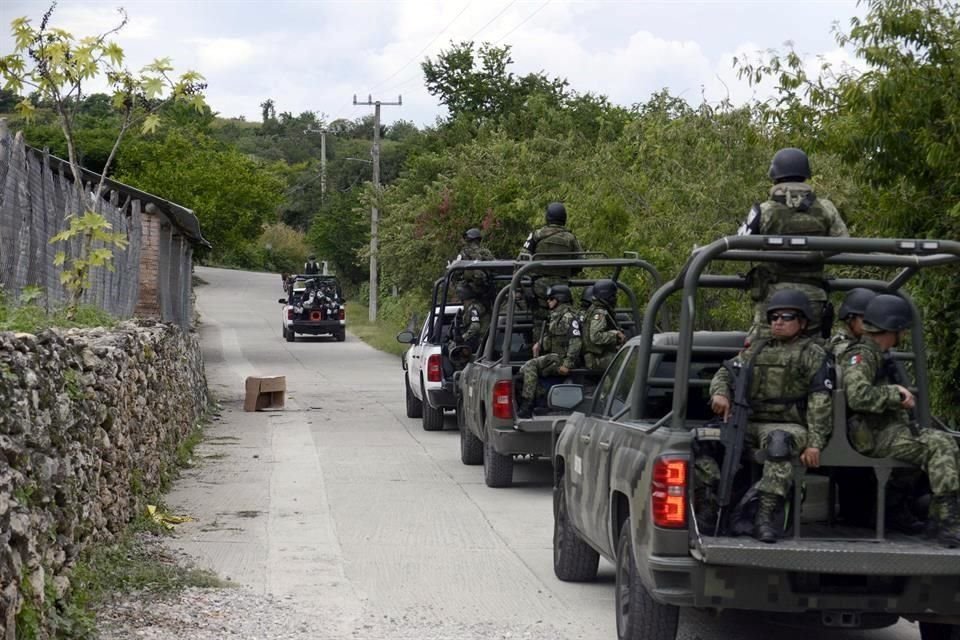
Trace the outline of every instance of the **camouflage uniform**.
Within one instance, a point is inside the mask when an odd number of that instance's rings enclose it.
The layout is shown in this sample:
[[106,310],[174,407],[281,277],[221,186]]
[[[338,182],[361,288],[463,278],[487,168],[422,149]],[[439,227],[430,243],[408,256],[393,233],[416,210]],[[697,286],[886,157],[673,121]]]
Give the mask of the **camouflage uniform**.
[[[770,191],[770,198],[760,205],[759,223],[750,232],[756,235],[775,235],[847,237],[849,233],[833,202],[815,195],[811,186],[803,182],[785,182],[773,185]],[[820,332],[820,316],[828,298],[823,285],[824,276],[822,264],[774,263],[764,263],[751,270],[751,297],[756,302],[753,324],[750,333],[753,338],[770,338],[769,326],[766,321],[766,306],[771,296],[777,291],[785,289],[799,290],[806,294],[813,306],[815,318],[811,318],[805,332],[806,336],[818,336]]]
[[584,314],[583,319],[585,325],[583,340],[583,353],[585,366],[591,370],[604,371],[612,361],[619,348],[619,327],[606,304],[596,299]]
[[[529,234],[521,249],[520,256],[531,256],[536,254],[543,259],[575,259],[579,257],[565,254],[581,253],[583,250],[576,236],[563,225],[549,224]],[[546,296],[548,288],[555,284],[567,283],[572,275],[578,272],[579,268],[552,267],[533,270],[529,274],[533,282],[533,293],[537,301],[533,308],[534,331],[539,333],[540,327],[550,314]],[[554,256],[548,254],[559,254]]]
[[488,330],[490,323],[490,313],[486,306],[479,300],[470,300],[463,306],[463,328],[460,343],[464,344],[470,347],[473,352],[477,352],[481,340]]
[[826,346],[828,350],[833,354],[835,358],[839,360],[844,353],[857,339],[851,332],[844,322],[831,337]]
[[523,386],[521,395],[524,401],[531,401],[535,398],[539,377],[558,375],[561,366],[571,369],[576,367],[580,356],[582,341],[580,324],[576,313],[568,303],[558,304],[551,313],[544,335],[540,339],[541,355],[525,362],[520,371],[523,381]]
[[[798,337],[787,341],[772,340],[755,343],[760,346],[747,351],[734,359],[743,364],[752,359],[753,375],[749,394],[751,410],[747,434],[755,448],[765,449],[771,433],[778,430],[786,432],[793,436],[793,446],[790,455],[795,456],[807,448],[823,449],[832,430],[832,407],[830,391],[817,380],[825,374],[828,363],[827,352],[810,338]],[[762,477],[758,487],[761,492],[787,497],[792,480],[792,463],[788,460],[766,460],[763,465]],[[725,366],[716,373],[710,385],[710,395],[733,397],[734,379]],[[708,468],[694,463],[699,476],[710,472]]]
[[848,419],[851,443],[857,451],[871,457],[884,458],[889,457],[918,465],[926,472],[934,496],[954,495],[960,488],[958,476],[958,447],[954,439],[942,431],[921,428],[919,435],[913,435],[909,429],[910,417],[901,405],[901,397],[884,364],[884,352],[871,338],[864,337],[852,344],[844,353],[840,362],[849,414]]
[[[487,296],[490,292],[491,277],[485,270],[478,270],[472,269],[461,272],[461,277],[462,281],[470,286],[481,297]],[[496,260],[491,251],[485,247],[479,242],[465,242],[455,260],[474,261],[485,261]]]

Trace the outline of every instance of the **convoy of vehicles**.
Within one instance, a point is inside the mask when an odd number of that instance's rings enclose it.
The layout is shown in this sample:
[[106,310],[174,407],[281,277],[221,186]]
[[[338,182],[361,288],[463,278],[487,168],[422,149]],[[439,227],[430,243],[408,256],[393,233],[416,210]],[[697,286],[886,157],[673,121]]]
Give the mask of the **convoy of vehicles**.
[[[743,332],[694,332],[699,291],[710,288],[747,288],[745,277],[705,273],[713,261],[802,261],[825,255],[827,264],[895,268],[891,280],[838,278],[830,281],[830,290],[842,292],[859,286],[904,296],[902,286],[922,268],[960,262],[960,242],[838,238],[726,237],[696,251],[681,274],[654,294],[647,305],[641,334],[625,345],[590,398],[575,386],[554,387],[550,400],[556,407],[576,407],[555,444],[554,561],[556,575],[563,580],[592,580],[600,555],[616,565],[616,619],[619,639],[673,640],[681,607],[758,610],[798,616],[827,627],[876,628],[895,624],[900,617],[920,622],[922,640],[960,638],[960,604],[955,597],[960,581],[960,552],[924,538],[884,530],[885,489],[892,469],[911,466],[894,460],[869,458],[855,452],[846,438],[846,404],[840,379],[834,391],[834,432],[815,472],[796,463],[791,524],[778,544],[766,544],[747,536],[734,537],[698,523],[694,498],[693,444],[706,436],[704,426],[711,414],[706,390],[715,371],[743,347]],[[876,478],[874,495],[859,497],[877,505],[869,526],[836,521],[837,470],[858,469]],[[915,321],[910,338],[911,350],[897,353],[898,359],[912,362],[917,397],[916,418],[922,428],[935,426],[930,414],[922,323]],[[656,333],[654,317],[673,294],[680,294],[681,314],[678,333]],[[749,451],[740,474],[757,472]]]

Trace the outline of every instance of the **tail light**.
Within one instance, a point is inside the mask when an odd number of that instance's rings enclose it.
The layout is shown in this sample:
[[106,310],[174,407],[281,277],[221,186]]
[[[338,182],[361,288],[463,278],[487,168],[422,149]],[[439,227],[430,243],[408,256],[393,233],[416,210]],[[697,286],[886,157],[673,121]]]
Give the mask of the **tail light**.
[[429,356],[427,368],[427,379],[431,382],[440,382],[442,378],[441,375],[441,366],[442,368],[441,357],[439,354]]
[[295,317],[295,313],[293,309],[288,309],[287,312],[287,318],[292,321]]
[[345,320],[345,310],[342,308],[340,308],[339,313],[339,320]]
[[664,528],[685,528],[687,523],[687,482],[688,462],[686,458],[662,457],[655,460],[653,471],[652,513],[655,525]]
[[318,321],[322,319],[321,311],[317,310],[313,310],[310,315],[310,319],[313,321]]
[[493,392],[493,416],[500,419],[513,419],[513,400],[512,396],[513,390],[513,380],[502,380],[495,384]]

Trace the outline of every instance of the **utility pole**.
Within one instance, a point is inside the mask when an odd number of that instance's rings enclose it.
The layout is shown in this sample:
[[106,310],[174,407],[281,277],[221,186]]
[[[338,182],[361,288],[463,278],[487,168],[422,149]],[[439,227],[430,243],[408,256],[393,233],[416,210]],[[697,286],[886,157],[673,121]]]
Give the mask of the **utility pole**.
[[326,149],[326,144],[325,140],[327,130],[325,126],[320,129],[309,129],[304,130],[304,134],[313,133],[321,133],[321,202],[322,204],[325,200],[326,186],[326,166],[327,162]]
[[[369,321],[374,322],[377,316],[378,284],[378,266],[377,262],[378,248],[378,226],[379,212],[375,201],[371,213],[370,264],[369,297]],[[369,94],[366,102],[358,102],[356,95],[353,95],[353,105],[359,105],[374,106],[374,131],[373,146],[371,153],[373,160],[373,184],[377,197],[379,197],[380,185],[380,109],[381,105],[402,106],[402,96],[398,96],[398,101],[392,102],[374,101]]]

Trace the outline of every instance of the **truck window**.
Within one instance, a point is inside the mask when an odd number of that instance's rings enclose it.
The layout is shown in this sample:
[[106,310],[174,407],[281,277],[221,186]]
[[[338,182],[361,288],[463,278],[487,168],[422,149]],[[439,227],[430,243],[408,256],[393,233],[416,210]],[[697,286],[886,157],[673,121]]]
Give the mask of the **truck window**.
[[594,412],[603,414],[606,405],[614,386],[618,374],[623,365],[628,353],[632,349],[622,349],[618,354],[602,379],[598,387],[594,404]]
[[632,388],[636,375],[638,352],[636,349],[632,349],[616,385],[611,405],[607,415],[615,416],[622,412],[627,406],[627,399]]

